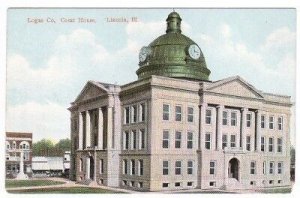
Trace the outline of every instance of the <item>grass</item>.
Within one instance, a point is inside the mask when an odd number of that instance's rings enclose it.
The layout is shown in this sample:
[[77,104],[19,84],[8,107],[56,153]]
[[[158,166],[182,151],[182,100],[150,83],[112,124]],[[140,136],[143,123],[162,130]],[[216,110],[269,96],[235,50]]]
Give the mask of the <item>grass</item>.
[[55,188],[45,188],[35,189],[17,190],[7,190],[8,193],[121,193],[123,192],[119,192],[102,189],[98,188],[80,187],[74,187],[64,188],[66,187],[61,188],[57,188],[53,187]]
[[290,188],[276,188],[272,189],[263,189],[258,191],[258,192],[263,193],[291,193],[292,189]]
[[64,184],[65,182],[54,181],[48,180],[6,180],[5,185],[6,188],[14,188],[19,187],[36,186],[42,186],[55,185]]

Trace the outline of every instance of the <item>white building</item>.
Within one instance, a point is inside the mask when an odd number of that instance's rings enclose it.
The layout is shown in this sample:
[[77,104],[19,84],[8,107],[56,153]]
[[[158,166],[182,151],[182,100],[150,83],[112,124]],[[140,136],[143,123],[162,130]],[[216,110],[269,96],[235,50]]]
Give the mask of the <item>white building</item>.
[[138,80],[128,84],[121,86],[93,81],[88,81],[69,109],[71,113],[71,141],[72,139],[70,178],[74,180],[96,182],[100,185],[104,185],[146,191],[156,191],[197,188],[206,189],[218,188],[223,189],[244,189],[251,188],[285,186],[290,185],[290,133],[289,129],[291,104],[290,97],[268,93],[258,90],[240,77],[236,76],[213,82],[209,81],[210,72],[206,65],[203,53],[196,43],[181,33],[181,18],[176,12],[172,12],[167,19],[167,30],[165,34],[157,38],[140,52],[140,67],[137,71]]

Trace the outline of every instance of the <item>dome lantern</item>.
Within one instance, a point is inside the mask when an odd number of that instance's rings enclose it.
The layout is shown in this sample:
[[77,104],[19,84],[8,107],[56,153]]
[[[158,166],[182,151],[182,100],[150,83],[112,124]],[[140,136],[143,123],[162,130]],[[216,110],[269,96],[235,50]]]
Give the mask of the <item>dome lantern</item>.
[[177,12],[173,12],[169,14],[167,20],[166,18],[167,24],[167,28],[166,33],[181,33],[181,22],[182,20]]

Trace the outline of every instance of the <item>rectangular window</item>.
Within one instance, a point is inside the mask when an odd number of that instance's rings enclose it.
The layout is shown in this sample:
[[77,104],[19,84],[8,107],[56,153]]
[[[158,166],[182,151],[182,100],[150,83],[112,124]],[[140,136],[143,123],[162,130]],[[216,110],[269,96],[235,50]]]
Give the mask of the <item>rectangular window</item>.
[[181,173],[181,161],[176,161],[175,164],[175,175],[180,175]]
[[194,111],[193,107],[188,107],[188,112],[187,121],[190,122],[194,122],[194,118],[193,120],[194,116]]
[[125,180],[124,179],[122,183],[124,187],[125,186],[127,185],[127,181]]
[[235,148],[236,146],[236,135],[231,135],[230,138],[230,146],[231,148]]
[[164,183],[163,182],[162,187],[165,188],[169,187],[169,183]]
[[261,137],[261,151],[264,152],[265,152],[265,137]]
[[181,121],[182,119],[182,107],[180,106],[175,106],[175,121]]
[[263,174],[266,174],[266,161],[264,161],[263,164]]
[[216,174],[215,173],[216,162],[214,161],[210,161],[210,174],[212,175]]
[[274,116],[270,116],[269,119],[269,129],[274,129]]
[[181,183],[179,182],[175,182],[175,187],[180,187],[181,185]]
[[187,182],[187,186],[193,186],[193,182]]
[[269,138],[269,152],[273,152],[273,138]]
[[144,171],[143,164],[143,160],[139,160],[138,162],[139,170],[139,175],[142,176],[143,174],[143,169]]
[[282,174],[283,172],[283,162],[278,162],[278,168],[277,166],[278,170],[278,174]]
[[129,107],[125,107],[124,114],[125,114],[124,118],[125,120],[125,124],[129,124],[130,120],[130,108]]
[[177,131],[175,133],[175,148],[181,148],[181,138],[182,140],[181,132]]
[[215,187],[216,186],[216,182],[214,181],[210,182],[209,183],[210,188],[211,187]]
[[169,131],[163,131],[163,138],[162,147],[165,148],[169,148]]
[[101,164],[99,164],[100,172],[99,170],[100,174],[103,174],[104,172],[104,160],[102,159],[101,158],[99,163]]
[[210,133],[206,133],[205,136],[205,148],[207,149],[211,149],[211,134]]
[[247,136],[246,139],[246,150],[249,151],[251,150],[251,136]]
[[223,133],[222,138],[222,148],[223,150],[226,146],[227,148],[227,141],[228,143],[227,135],[224,135]]
[[143,188],[143,182],[138,182],[138,186],[139,188]]
[[135,182],[133,181],[131,181],[130,184],[131,187],[134,187]]
[[237,122],[237,113],[235,112],[231,112],[231,126],[236,126]]
[[228,123],[228,112],[227,111],[223,111],[222,123],[223,125],[227,125]]
[[169,120],[170,110],[170,105],[166,104],[163,104],[163,120]]
[[131,175],[135,175],[135,160],[131,160]]
[[131,132],[132,136],[130,137],[132,137],[131,141],[132,147],[132,149],[136,149],[137,141],[137,135],[136,130],[132,130],[132,134]]
[[206,119],[206,124],[211,124],[212,122],[212,110],[211,109],[207,109],[206,112],[206,117],[205,121]]
[[283,128],[283,117],[278,117],[278,130],[282,130]]
[[132,117],[131,116],[132,123],[136,123],[137,121],[137,105],[133,105],[131,111],[132,109],[131,113]]
[[123,145],[125,150],[129,149],[129,132],[127,131],[124,132],[124,136]]
[[144,149],[145,147],[145,130],[144,129],[140,129],[139,134],[140,134],[139,137],[139,147],[140,149]]
[[188,161],[187,164],[187,174],[191,175],[192,173],[193,175],[193,161]]
[[127,174],[128,172],[128,162],[125,158],[123,161],[123,174]]
[[261,128],[265,128],[265,115],[261,115]]
[[251,113],[247,113],[246,116],[246,125],[247,127],[251,127]]
[[168,175],[169,173],[169,162],[167,161],[163,161],[163,175]]
[[140,120],[138,121],[143,122],[145,121],[146,112],[145,103],[141,103],[143,104],[140,104]]
[[253,160],[250,164],[250,174],[255,174],[256,172],[256,162],[254,161]]
[[282,151],[282,138],[278,138],[277,141],[277,152],[281,153]]
[[188,132],[187,135],[187,147],[188,149],[192,149],[193,147],[193,132]]
[[274,172],[274,162],[270,162],[269,165],[269,174],[273,174]]

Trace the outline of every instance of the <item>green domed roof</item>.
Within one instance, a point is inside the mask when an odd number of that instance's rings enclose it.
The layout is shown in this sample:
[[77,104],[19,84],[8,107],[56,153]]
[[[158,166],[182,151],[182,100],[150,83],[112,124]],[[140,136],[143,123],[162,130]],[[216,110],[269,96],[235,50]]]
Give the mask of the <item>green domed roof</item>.
[[167,21],[167,27],[166,34],[160,36],[152,42],[146,47],[142,47],[140,54],[140,67],[137,71],[138,78],[140,79],[148,77],[152,75],[157,75],[169,77],[180,78],[194,80],[209,80],[210,70],[206,66],[205,60],[201,50],[195,42],[185,35],[181,34],[181,19],[178,13],[173,12],[168,15]]

